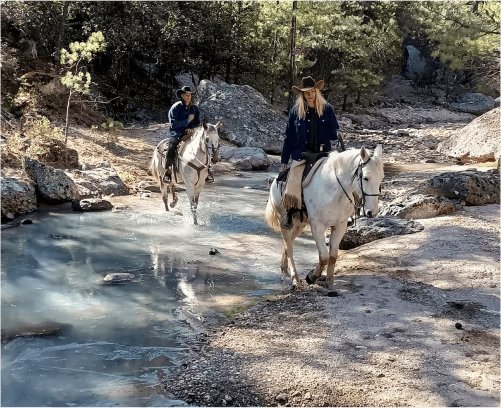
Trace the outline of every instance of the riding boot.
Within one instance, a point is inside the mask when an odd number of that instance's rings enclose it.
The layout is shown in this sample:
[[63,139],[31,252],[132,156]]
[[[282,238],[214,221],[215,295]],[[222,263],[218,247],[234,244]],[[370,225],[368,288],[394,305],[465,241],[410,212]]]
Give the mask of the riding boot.
[[174,159],[170,157],[167,157],[165,167],[165,171],[163,177],[163,181],[167,183],[170,183],[172,180],[172,167]]
[[280,225],[282,229],[290,230],[293,226],[293,214],[298,210],[294,209],[288,209],[282,218],[281,223]]

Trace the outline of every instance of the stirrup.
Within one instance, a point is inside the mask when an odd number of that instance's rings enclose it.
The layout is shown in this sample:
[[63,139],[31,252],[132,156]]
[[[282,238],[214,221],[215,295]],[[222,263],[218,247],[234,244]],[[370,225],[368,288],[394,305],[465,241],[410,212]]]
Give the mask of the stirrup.
[[169,169],[166,169],[162,178],[163,182],[169,183],[172,182],[172,171],[169,167]]
[[282,218],[280,225],[281,228],[287,230],[291,230],[293,227],[293,216],[288,216],[288,212],[286,212]]

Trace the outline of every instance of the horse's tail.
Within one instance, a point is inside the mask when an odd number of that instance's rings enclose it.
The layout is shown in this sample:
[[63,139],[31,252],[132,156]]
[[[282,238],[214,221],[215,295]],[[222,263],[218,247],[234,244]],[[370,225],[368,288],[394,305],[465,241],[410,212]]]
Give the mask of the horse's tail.
[[158,185],[162,185],[161,184],[162,177],[163,175],[162,156],[160,152],[159,153],[158,148],[155,148],[151,161],[150,160],[149,170],[151,174],[156,181]]
[[280,225],[279,215],[274,206],[272,202],[271,192],[270,190],[270,194],[265,211],[265,220],[269,227],[275,230],[275,231],[279,231],[281,230]]

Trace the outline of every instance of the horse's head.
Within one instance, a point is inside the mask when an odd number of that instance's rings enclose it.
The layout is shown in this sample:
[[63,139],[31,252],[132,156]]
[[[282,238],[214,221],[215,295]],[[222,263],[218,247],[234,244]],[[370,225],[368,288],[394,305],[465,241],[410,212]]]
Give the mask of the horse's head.
[[221,123],[219,120],[215,125],[208,123],[203,122],[203,126],[205,130],[205,143],[209,152],[211,159],[212,163],[216,163],[220,160],[219,153],[219,139],[218,130],[220,127]]
[[370,218],[374,216],[378,213],[378,201],[381,191],[381,183],[384,177],[382,157],[382,146],[378,145],[374,151],[374,153],[371,157],[368,151],[363,146],[360,152],[360,163],[354,176],[357,178],[355,191],[361,198],[363,205],[363,213]]

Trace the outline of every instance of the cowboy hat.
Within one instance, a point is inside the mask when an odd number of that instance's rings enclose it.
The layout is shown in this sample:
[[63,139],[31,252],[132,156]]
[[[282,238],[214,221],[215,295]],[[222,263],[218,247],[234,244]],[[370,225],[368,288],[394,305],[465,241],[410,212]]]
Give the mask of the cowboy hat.
[[296,93],[304,92],[311,89],[316,88],[320,90],[322,90],[324,86],[324,81],[322,80],[315,82],[315,80],[310,76],[306,77],[303,77],[300,83],[297,87],[295,86],[292,87],[293,91]]
[[180,89],[176,91],[176,94],[179,99],[181,96],[181,94],[188,93],[192,94],[196,92],[192,91],[190,86],[185,86]]

